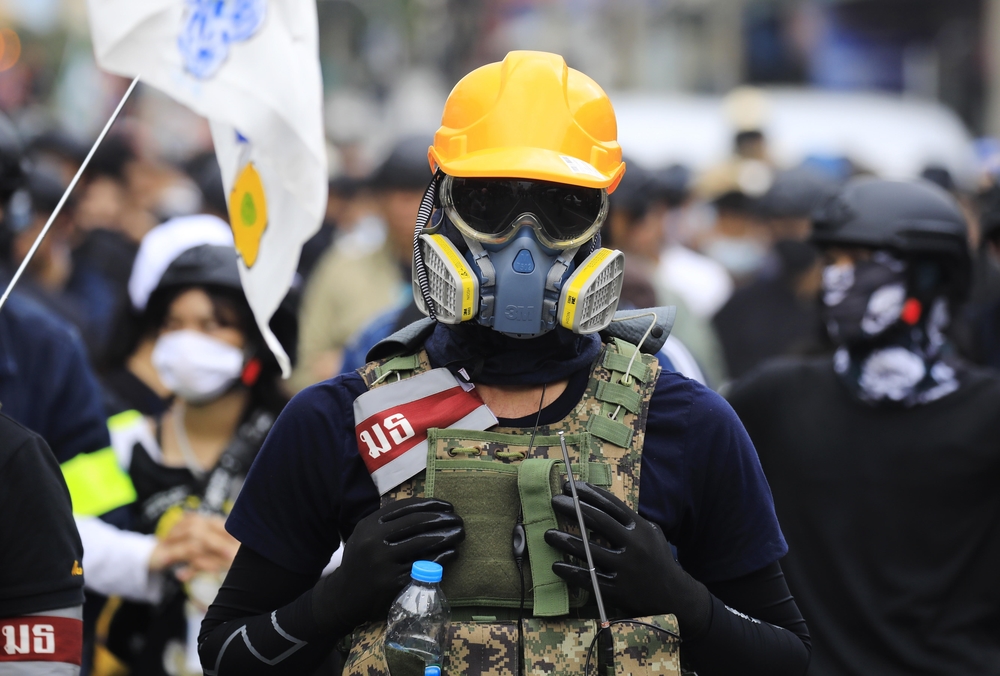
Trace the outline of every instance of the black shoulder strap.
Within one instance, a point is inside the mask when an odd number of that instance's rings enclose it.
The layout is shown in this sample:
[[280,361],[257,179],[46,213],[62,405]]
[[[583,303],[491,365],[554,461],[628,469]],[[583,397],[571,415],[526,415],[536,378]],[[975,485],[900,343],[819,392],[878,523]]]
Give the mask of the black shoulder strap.
[[239,428],[230,443],[221,456],[216,466],[209,475],[205,486],[201,509],[213,513],[223,514],[225,502],[229,497],[233,480],[247,473],[275,420],[273,414],[257,408]]
[[435,320],[426,317],[408,325],[375,344],[368,352],[366,356],[366,361],[371,362],[402,354],[410,354],[420,348],[433,331],[436,324]]

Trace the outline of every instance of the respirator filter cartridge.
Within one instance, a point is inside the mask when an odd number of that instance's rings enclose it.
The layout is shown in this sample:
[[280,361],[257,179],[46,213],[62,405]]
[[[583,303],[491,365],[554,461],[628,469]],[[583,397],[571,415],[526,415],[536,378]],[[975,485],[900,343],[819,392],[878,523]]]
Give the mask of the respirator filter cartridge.
[[591,254],[566,281],[560,296],[558,311],[559,322],[562,326],[578,334],[587,334],[601,331],[609,325],[617,309],[624,278],[625,255],[620,251],[601,248]]
[[[478,311],[479,297],[479,280],[462,255],[449,239],[439,234],[421,234],[419,240],[437,321],[447,324],[456,324],[473,319]],[[418,308],[425,314],[430,314],[417,284],[417,275],[414,273],[414,295]]]

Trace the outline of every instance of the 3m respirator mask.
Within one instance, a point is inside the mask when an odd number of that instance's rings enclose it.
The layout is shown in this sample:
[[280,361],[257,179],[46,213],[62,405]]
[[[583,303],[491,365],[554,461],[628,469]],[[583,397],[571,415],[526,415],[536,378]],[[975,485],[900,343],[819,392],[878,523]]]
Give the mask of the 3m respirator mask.
[[[421,311],[448,325],[474,321],[514,337],[531,338],[561,326],[581,335],[607,328],[617,308],[624,275],[624,255],[620,252],[594,246],[595,238],[608,212],[607,191],[552,182],[517,179],[444,177],[431,183],[420,210],[414,241],[414,296]],[[441,209],[430,222],[435,193],[439,189]]]

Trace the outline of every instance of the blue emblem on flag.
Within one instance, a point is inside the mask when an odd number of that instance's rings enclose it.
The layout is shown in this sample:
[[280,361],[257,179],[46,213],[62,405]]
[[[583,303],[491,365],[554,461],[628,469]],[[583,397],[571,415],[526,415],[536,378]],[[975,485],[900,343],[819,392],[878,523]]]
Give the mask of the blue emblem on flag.
[[186,70],[196,78],[207,79],[213,76],[228,58],[230,47],[233,43],[244,41],[252,37],[262,27],[266,14],[267,0],[186,0],[185,22],[178,40],[178,45]]

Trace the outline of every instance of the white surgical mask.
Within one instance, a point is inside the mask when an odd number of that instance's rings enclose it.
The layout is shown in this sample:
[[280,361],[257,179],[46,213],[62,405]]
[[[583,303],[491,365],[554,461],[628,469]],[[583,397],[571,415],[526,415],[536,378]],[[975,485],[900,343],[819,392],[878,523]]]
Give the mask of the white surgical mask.
[[152,354],[152,362],[163,384],[182,399],[193,404],[206,403],[218,397],[228,390],[239,377],[243,369],[244,357],[242,350],[198,331],[188,330],[179,330],[163,334],[157,341]]
[[760,270],[765,263],[768,251],[764,244],[755,239],[746,237],[718,237],[706,244],[704,248],[704,253],[722,264],[734,277],[745,277]]

